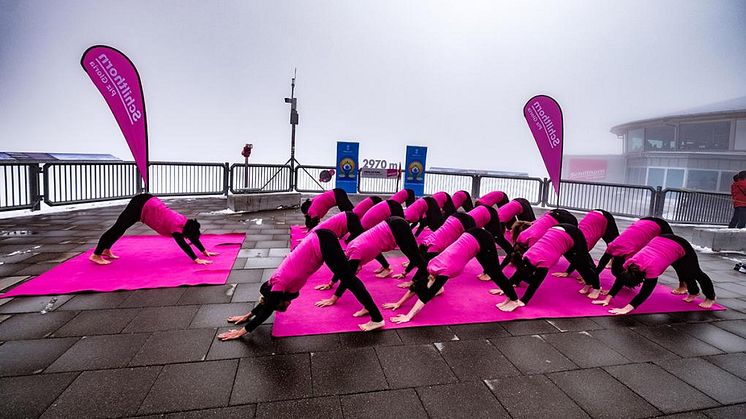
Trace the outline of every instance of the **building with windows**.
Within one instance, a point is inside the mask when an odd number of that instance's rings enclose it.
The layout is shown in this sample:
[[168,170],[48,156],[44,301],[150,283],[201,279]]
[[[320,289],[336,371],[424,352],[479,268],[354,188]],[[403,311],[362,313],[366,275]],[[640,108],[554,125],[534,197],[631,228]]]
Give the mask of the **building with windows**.
[[729,192],[733,174],[746,169],[746,96],[735,99],[652,118],[624,123],[613,127],[611,131],[624,141],[625,183],[718,192]]

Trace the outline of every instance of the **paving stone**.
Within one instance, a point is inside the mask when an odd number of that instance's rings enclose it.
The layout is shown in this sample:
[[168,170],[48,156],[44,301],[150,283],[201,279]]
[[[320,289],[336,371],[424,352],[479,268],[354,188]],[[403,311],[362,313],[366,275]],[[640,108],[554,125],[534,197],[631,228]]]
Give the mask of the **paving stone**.
[[709,418],[716,419],[742,418],[746,417],[746,404],[737,404],[739,405],[728,406],[706,410],[704,412]]
[[94,371],[84,371],[77,378],[48,409],[44,414],[42,418],[89,417],[116,417],[136,414],[138,409],[157,377],[162,367],[147,367]]
[[720,403],[725,404],[740,403],[746,401],[746,382],[711,363],[699,358],[691,358],[687,359],[659,361],[659,365],[674,375],[706,394]]
[[236,287],[232,284],[225,285],[193,286],[187,288],[177,303],[177,304],[182,305],[207,304],[213,304],[226,303],[230,302]]
[[452,418],[457,417],[480,418],[506,418],[510,417],[483,382],[470,382],[426,387],[417,388],[417,392],[430,418]]
[[706,360],[714,364],[728,372],[746,380],[746,353],[736,353],[734,354],[729,354],[717,355],[706,358]]
[[265,241],[260,241],[256,243],[256,248],[270,248],[268,249],[277,248],[286,248],[290,245],[289,244],[288,240],[269,240]]
[[248,258],[244,267],[244,269],[259,269],[274,268],[278,267],[280,263],[284,260],[284,258],[278,257],[267,257],[265,258]]
[[119,333],[137,316],[141,309],[134,308],[134,309],[91,310],[81,312],[53,334],[54,337],[75,336],[96,335],[115,334]]
[[347,395],[340,397],[344,417],[349,419],[378,418],[391,418],[395,417],[408,418],[427,418],[427,414],[414,389],[402,389],[400,390],[394,390],[375,392]]
[[278,353],[316,352],[327,351],[332,351],[340,349],[340,345],[339,336],[335,334],[326,334],[324,335],[312,335],[280,338],[276,340],[276,349]]
[[635,320],[634,316],[601,316],[592,318],[592,320],[596,323],[603,329],[621,328],[625,328],[639,326],[644,326],[644,323]]
[[726,321],[715,322],[712,324],[719,328],[742,337],[746,337],[746,320],[730,320]]
[[431,327],[418,327],[398,329],[396,330],[400,337],[403,343],[407,345],[412,344],[416,344],[454,341],[459,339],[448,326],[433,326]]
[[533,374],[567,370],[577,368],[575,364],[539,336],[521,336],[505,338],[493,339],[489,340],[506,356],[509,361],[525,374]]
[[34,374],[39,372],[46,368],[51,364],[73,345],[79,339],[75,338],[64,338],[60,339],[22,340],[7,342],[0,346],[0,376],[22,375],[27,374]]
[[197,311],[199,306],[193,305],[191,306],[150,307],[139,309],[136,317],[124,328],[123,333],[129,333],[150,332],[188,328]]
[[375,348],[390,387],[397,388],[410,387],[451,383],[457,380],[450,368],[433,345],[413,345],[409,346],[388,346]]
[[311,369],[313,380],[314,395],[322,395],[345,394],[388,389],[387,382],[380,364],[373,348],[360,348],[329,352],[311,352]]
[[[249,335],[236,340],[224,341],[215,340],[210,347],[207,357],[208,360],[240,358],[275,354],[275,343],[271,335],[272,325],[261,325]],[[217,335],[234,328],[229,327],[218,329]]]
[[187,330],[181,330],[158,332],[151,335],[141,347],[135,356],[131,359],[130,366],[150,365],[183,362],[201,361],[205,359],[211,345],[215,336],[215,329],[189,329]]
[[494,322],[492,323],[476,323],[472,324],[450,325],[449,327],[454,334],[461,340],[476,339],[486,339],[511,336],[500,324],[501,323]]
[[682,357],[688,357],[714,355],[722,353],[722,351],[692,336],[668,326],[661,326],[657,327],[638,327],[631,329],[665,348],[670,351]]
[[76,377],[77,373],[63,373],[61,374],[49,374],[29,376],[11,377],[0,379],[0,398],[2,402],[2,416],[9,419],[20,418],[39,417],[44,411],[64,390]]
[[177,288],[165,288],[138,290],[134,291],[118,308],[139,307],[147,307],[158,306],[175,305],[187,289],[183,287]]
[[0,341],[21,340],[43,338],[50,335],[56,330],[72,319],[78,313],[74,312],[50,312],[43,315],[38,313],[20,314],[14,315],[0,323]]
[[667,326],[675,322],[670,314],[662,313],[664,314],[652,314],[638,315],[632,314],[631,317],[635,320],[647,326]]
[[589,318],[559,318],[557,319],[547,319],[546,321],[561,332],[571,332],[586,331],[599,329],[602,327]]
[[260,284],[256,283],[241,283],[243,284],[238,284],[232,297],[231,302],[258,302],[261,296],[260,291]]
[[211,408],[227,406],[231,395],[231,390],[238,363],[238,360],[215,361],[170,365],[165,366],[137,412],[142,414]]
[[339,334],[340,341],[342,348],[372,347],[375,346],[387,346],[402,345],[401,339],[395,330],[379,330],[378,331],[362,333],[356,332]]
[[5,291],[29,278],[28,276],[4,276],[0,275],[0,291]]
[[663,419],[705,419],[709,418],[704,414],[699,412],[686,412],[684,413],[680,413],[662,416],[658,416],[658,418]]
[[146,341],[148,334],[128,334],[126,335],[110,335],[83,337],[53,363],[45,372],[77,371],[84,370],[125,367]]
[[325,397],[320,397],[296,400],[265,403],[261,403],[257,406],[256,415],[257,419],[263,418],[270,419],[291,418],[289,419],[302,418],[343,418],[338,398],[335,396],[329,396]]
[[548,377],[566,394],[571,398],[592,417],[612,417],[637,418],[653,416],[659,414],[658,410],[642,398],[620,383],[602,369],[589,369],[552,373]]
[[224,327],[229,324],[226,319],[231,316],[245,314],[252,308],[243,303],[229,303],[225,304],[209,304],[203,305],[199,308],[190,325],[191,328],[203,328]]
[[544,340],[548,342],[581,368],[588,368],[602,366],[622,364],[630,362],[626,358],[587,332],[566,332],[568,333],[552,334],[543,336]]
[[275,273],[276,269],[272,268],[270,269],[263,269],[262,272],[261,282],[265,282],[269,280],[274,273]]
[[46,296],[24,297],[15,297],[9,302],[0,306],[0,313],[4,314],[21,313],[38,313],[46,308],[48,304],[53,303],[52,308],[46,311],[50,312],[55,310],[64,304],[74,296],[71,295],[62,295],[58,296]]
[[[723,299],[718,299],[718,303],[728,308],[729,309],[738,311],[742,312],[746,312],[746,301],[737,298],[729,299],[721,298]],[[26,270],[22,270],[24,271],[19,271],[19,274],[23,275],[27,275]]]
[[489,379],[516,375],[520,375],[519,371],[493,346],[486,340],[471,340],[467,341],[459,341],[439,343],[434,344],[460,381]]
[[264,241],[271,241],[273,235],[271,234],[264,234],[264,232],[261,233],[263,234],[252,234],[247,237],[251,239],[251,240],[259,242]]
[[30,266],[29,264],[17,263],[12,264],[6,264],[0,265],[0,277],[23,276],[28,276],[30,275],[18,273],[26,269]]
[[157,418],[180,419],[237,419],[254,418],[256,410],[256,405],[252,404],[247,405],[235,406],[228,407],[197,410],[190,411],[148,416],[140,416],[140,418],[146,419]]
[[717,402],[664,370],[659,366],[647,363],[608,367],[606,371],[664,413],[673,413],[706,408],[717,406]]
[[555,333],[560,331],[545,320],[540,319],[538,320],[525,320],[505,322],[501,324],[511,335],[516,336]]
[[242,283],[246,283],[259,284],[262,279],[263,269],[243,269],[235,270],[234,268],[231,272],[226,282],[232,284]]
[[725,352],[739,352],[746,351],[746,339],[743,338],[719,328],[714,325],[708,324],[688,324],[684,325],[676,326],[675,329],[683,331],[721,350]]
[[551,381],[543,375],[533,375],[503,379],[487,380],[486,384],[513,418],[541,418],[546,419],[555,418],[559,419],[574,418],[585,418],[589,416]]
[[614,328],[616,329],[596,330],[590,332],[592,336],[601,341],[628,359],[637,362],[646,362],[658,360],[679,358],[675,354],[656,344],[639,334],[631,330],[622,328]]
[[304,398],[310,397],[312,393],[310,358],[308,354],[298,354],[294,355],[281,355],[253,358],[241,358],[231,397],[231,404],[240,404]]
[[42,274],[46,272],[59,265],[58,263],[36,263],[28,265],[22,269],[15,272],[14,273],[15,276],[37,276]]
[[131,292],[107,292],[105,293],[89,293],[76,295],[70,300],[63,305],[59,307],[59,310],[71,310],[75,311],[80,310],[90,310],[116,308],[126,300],[131,294]]
[[243,249],[239,251],[237,258],[264,258],[269,256],[269,249]]

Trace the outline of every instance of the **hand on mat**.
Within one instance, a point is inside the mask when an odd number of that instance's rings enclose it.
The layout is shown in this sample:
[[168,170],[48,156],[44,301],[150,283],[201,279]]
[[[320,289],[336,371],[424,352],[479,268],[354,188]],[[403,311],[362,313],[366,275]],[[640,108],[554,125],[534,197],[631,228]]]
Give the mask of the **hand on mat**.
[[391,318],[391,321],[397,324],[405,323],[411,321],[411,317],[408,317],[410,316],[403,314],[401,314]]
[[490,289],[489,292],[492,295],[503,295],[504,293],[501,289],[497,288],[493,289]]
[[397,279],[402,279],[406,278],[406,274],[404,273],[400,273],[392,276],[392,278]]
[[195,261],[194,262],[201,265],[205,265],[212,264],[212,263],[213,262],[208,260],[197,258],[193,260]]
[[570,275],[566,272],[555,272],[551,274],[555,277],[557,277],[564,278],[569,276]]
[[482,281],[489,281],[491,280],[490,276],[485,273],[481,273],[477,275],[477,278]]
[[208,257],[217,256],[221,253],[209,251],[206,250],[203,254]]
[[238,324],[243,323],[249,320],[252,315],[251,313],[247,313],[249,314],[238,316],[231,316],[227,318],[228,323]]
[[313,304],[317,307],[325,307],[333,305],[336,303],[337,298],[333,296],[333,297],[325,299],[320,300]]
[[414,283],[411,281],[407,281],[397,284],[397,287],[402,288],[409,288]]
[[627,314],[632,311],[635,308],[629,304],[624,307],[620,308],[617,308],[609,310],[609,313],[616,315],[623,315]]
[[409,262],[407,261],[401,263],[402,267],[407,268],[409,266]]
[[598,298],[601,294],[602,290],[600,289],[592,289],[594,288],[590,289],[587,295],[587,297],[594,300]]
[[384,268],[376,272],[376,275],[374,275],[378,278],[385,278],[389,276],[392,272],[393,271],[389,268]]
[[396,303],[385,303],[381,306],[385,309],[389,309],[393,311],[394,311],[400,308],[400,305]]
[[607,298],[600,300],[596,300],[592,301],[592,304],[596,305],[600,305],[605,307],[608,306],[611,300],[611,296],[607,296]]
[[321,290],[319,291],[325,290],[329,290],[332,288],[332,284],[330,283],[326,283],[328,284],[321,284],[314,287],[315,290]]
[[246,334],[247,334],[246,330],[242,328],[243,329],[233,329],[218,335],[218,339],[222,341],[238,339],[239,338]]

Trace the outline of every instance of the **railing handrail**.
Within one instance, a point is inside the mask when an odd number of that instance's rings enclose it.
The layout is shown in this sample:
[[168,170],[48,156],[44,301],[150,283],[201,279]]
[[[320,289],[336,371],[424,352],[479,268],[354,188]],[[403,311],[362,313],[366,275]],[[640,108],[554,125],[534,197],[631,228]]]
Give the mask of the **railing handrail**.
[[652,192],[656,192],[656,189],[650,186],[646,185],[636,185],[615,183],[597,182],[592,182],[576,180],[561,179],[560,183],[567,183],[589,185],[601,186],[614,187],[618,187],[636,189],[646,189]]
[[661,191],[664,194],[671,192],[685,193],[694,194],[700,194],[711,195],[731,197],[731,194],[727,192],[720,192],[702,191],[690,189],[682,188],[666,188]]

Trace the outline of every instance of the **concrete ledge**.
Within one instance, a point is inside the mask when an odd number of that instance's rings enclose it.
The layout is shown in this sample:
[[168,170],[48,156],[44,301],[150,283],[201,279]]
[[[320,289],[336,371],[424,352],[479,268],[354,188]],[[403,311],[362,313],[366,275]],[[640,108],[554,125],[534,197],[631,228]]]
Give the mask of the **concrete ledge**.
[[227,200],[229,209],[236,212],[254,212],[270,210],[275,210],[283,208],[291,208],[300,206],[301,193],[278,193],[276,194],[241,194],[229,195]]
[[709,228],[693,228],[692,244],[704,247],[710,248],[714,251],[746,251],[746,229]]

